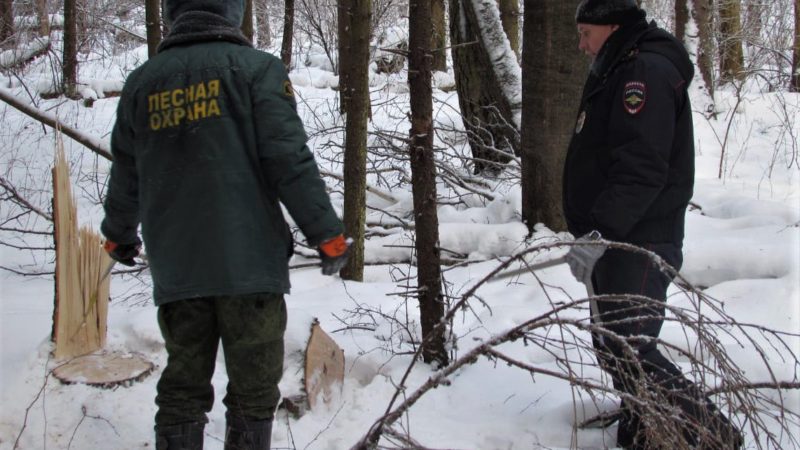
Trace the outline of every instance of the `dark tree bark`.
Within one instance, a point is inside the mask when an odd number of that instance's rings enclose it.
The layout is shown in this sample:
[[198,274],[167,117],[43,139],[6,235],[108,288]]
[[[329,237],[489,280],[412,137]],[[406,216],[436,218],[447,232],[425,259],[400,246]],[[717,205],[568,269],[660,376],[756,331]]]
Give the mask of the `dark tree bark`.
[[574,20],[574,7],[571,3],[560,0],[526,0],[524,5],[522,62],[523,68],[522,96],[523,100],[522,128],[522,213],[524,221],[531,231],[535,224],[542,223],[554,231],[566,229],[562,208],[562,177],[564,160],[569,143],[575,129],[575,122],[584,80],[587,74],[588,63],[577,49],[578,42]]
[[160,43],[162,38],[161,33],[161,22],[160,12],[161,0],[146,0],[145,4],[146,26],[146,33],[148,49],[148,57],[151,58],[156,55],[158,46]]
[[67,97],[76,97],[77,73],[77,33],[76,10],[77,4],[77,0],[64,0],[64,40],[62,58],[62,90]]
[[284,8],[284,12],[283,31],[281,47],[281,59],[284,65],[288,70],[291,64],[293,41],[294,14],[295,8],[294,0],[284,0],[285,3]]
[[340,65],[340,76],[346,73],[347,87],[341,94],[346,99],[347,107],[344,159],[344,203],[343,220],[348,237],[353,239],[347,264],[340,273],[343,279],[362,281],[364,261],[364,230],[366,210],[366,165],[367,121],[369,114],[369,100],[368,77],[371,0],[340,0],[342,4],[347,6],[346,11],[350,18],[348,66]]
[[512,49],[519,59],[520,53],[519,30],[519,5],[518,0],[498,0],[500,15],[503,27]]
[[675,0],[674,15],[675,13],[675,25],[674,34],[678,40],[685,44],[686,40],[686,29],[689,18],[689,12],[687,4],[687,0]]
[[241,30],[245,37],[252,43],[254,34],[253,19],[253,0],[244,0],[244,6],[245,6],[242,25],[241,26]]
[[793,58],[791,84],[791,90],[795,92],[800,92],[800,0],[794,0],[794,14],[795,22],[793,54]]
[[504,154],[518,153],[519,139],[514,123],[512,107],[502,91],[493,68],[493,62],[484,46],[472,2],[461,0],[450,0],[449,5],[450,39],[456,85],[461,113],[468,136],[468,140],[475,163],[475,173],[494,172],[501,170],[500,164],[508,162],[510,158]]
[[700,72],[709,94],[713,98],[715,87],[713,54],[714,56],[714,45],[712,37],[712,31],[713,22],[712,17],[711,0],[693,0],[693,13],[698,29],[698,47],[697,64]]
[[432,42],[431,40],[432,50],[432,55],[433,59],[431,68],[435,71],[447,71],[447,65],[446,59],[447,33],[445,15],[446,13],[444,0],[431,0]]
[[10,45],[10,41],[14,33],[13,0],[0,0],[0,44],[2,47],[6,47]]
[[447,366],[449,357],[445,345],[445,326],[437,327],[444,317],[444,301],[442,293],[437,208],[436,178],[433,151],[432,100],[431,77],[431,0],[410,0],[409,5],[409,68],[408,72],[411,114],[410,149],[414,211],[416,230],[415,250],[417,259],[418,285],[423,345],[422,355],[425,362]]
[[338,67],[339,83],[340,113],[345,114],[347,111],[347,102],[350,83],[349,78],[349,73],[347,69],[351,64],[348,59],[351,54],[351,22],[352,18],[350,6],[354,0],[338,0],[337,7],[338,56],[338,62],[336,67]]
[[720,58],[720,79],[723,83],[743,79],[745,75],[744,70],[744,60],[742,43],[741,12],[740,0],[722,0],[718,2],[718,9],[720,20],[720,42],[719,46]]

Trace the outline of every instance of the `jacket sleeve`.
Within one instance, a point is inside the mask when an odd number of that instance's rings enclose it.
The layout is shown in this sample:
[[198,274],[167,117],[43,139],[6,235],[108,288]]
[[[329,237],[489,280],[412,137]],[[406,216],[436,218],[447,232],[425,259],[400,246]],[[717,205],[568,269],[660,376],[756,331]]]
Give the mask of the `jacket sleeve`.
[[258,152],[268,189],[273,190],[306,237],[309,244],[314,246],[343,232],[343,226],[332,206],[313,154],[306,145],[307,137],[301,120],[297,112],[292,86],[283,66],[277,58],[270,58],[265,67],[256,74],[252,88],[253,96],[253,110],[257,138]]
[[105,217],[101,225],[101,231],[110,240],[120,244],[129,244],[138,242],[137,229],[140,221],[139,214],[139,194],[138,177],[134,153],[132,149],[133,133],[126,110],[131,100],[128,96],[123,93],[118,104],[116,121],[112,131],[111,142],[111,152],[113,157],[108,184],[107,196],[104,203]]
[[[609,137],[610,159],[606,182],[591,211],[592,220],[604,237],[615,240],[623,240],[643,217],[667,183],[670,157],[675,133],[676,97],[673,87],[663,72],[646,66],[644,62],[636,60],[618,74],[609,121]],[[644,102],[638,110],[632,103],[626,104],[625,99],[635,87],[644,85]]]

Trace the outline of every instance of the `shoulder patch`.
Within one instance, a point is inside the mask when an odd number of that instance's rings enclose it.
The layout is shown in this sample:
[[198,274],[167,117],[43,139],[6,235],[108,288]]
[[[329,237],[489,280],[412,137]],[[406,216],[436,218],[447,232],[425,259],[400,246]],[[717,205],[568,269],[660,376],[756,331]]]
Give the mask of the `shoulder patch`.
[[290,81],[286,79],[283,83],[283,92],[286,97],[294,97],[294,94],[292,85]]
[[644,82],[636,81],[633,81],[626,83],[623,92],[623,104],[626,111],[631,115],[638,114],[643,109],[646,102],[646,86]]

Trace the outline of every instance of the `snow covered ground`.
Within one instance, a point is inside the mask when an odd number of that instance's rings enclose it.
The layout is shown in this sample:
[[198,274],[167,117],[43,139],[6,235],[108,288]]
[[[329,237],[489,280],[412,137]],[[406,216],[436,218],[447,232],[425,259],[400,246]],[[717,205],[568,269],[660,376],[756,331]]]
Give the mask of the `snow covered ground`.
[[[752,86],[734,113],[735,94],[721,89],[716,96],[717,119],[703,116],[708,99],[693,89],[697,152],[695,207],[688,215],[683,276],[725,305],[725,312],[738,321],[785,332],[786,348],[764,346],[776,380],[797,382],[798,365],[786,352],[800,353],[800,142],[800,94],[760,93]],[[63,385],[48,374],[58,363],[49,357],[53,298],[52,275],[24,276],[0,269],[0,449],[22,448],[125,449],[152,448],[155,384],[166,360],[153,306],[141,281],[130,276],[113,275],[107,349],[141,354],[158,366],[154,374],[131,386],[105,390],[81,385]],[[419,339],[418,306],[400,295],[412,282],[416,270],[407,263],[411,241],[408,232],[386,227],[367,241],[364,283],[322,276],[316,267],[293,270],[282,390],[287,396],[299,392],[302,356],[311,320],[316,317],[345,351],[347,368],[342,392],[332,403],[295,419],[280,411],[273,432],[273,449],[343,449],[352,446],[385,411],[411,359],[411,335]],[[560,379],[529,373],[485,357],[453,374],[450,384],[428,392],[396,425],[429,448],[488,449],[551,448],[602,448],[612,446],[616,430],[576,430],[573,425],[598,411],[614,409],[614,398],[587,396]],[[572,237],[542,228],[528,241],[520,218],[521,198],[517,182],[490,182],[494,201],[486,202],[473,195],[465,203],[440,207],[441,247],[467,256],[473,263],[448,267],[445,273],[448,294],[457,299],[506,258],[532,245]],[[572,278],[566,266],[557,266],[533,275],[489,282],[478,290],[481,301],[455,316],[456,358],[491,337],[551,309],[553,304],[586,297],[585,288]],[[53,133],[1,103],[0,174],[24,187],[32,202],[47,211],[49,203],[49,170],[53,157]],[[303,67],[291,74],[319,162],[327,171],[342,172],[326,142],[341,139],[341,133],[318,131],[342,122],[333,103],[338,93],[328,88],[337,81],[327,71]],[[98,227],[102,214],[98,203],[109,164],[66,138],[82,222]],[[406,133],[407,92],[404,76],[373,76],[373,128]],[[99,98],[91,109],[63,99],[37,100],[39,106],[83,131],[108,140],[118,98]],[[126,73],[147,56],[145,48],[81,66],[81,76],[95,92],[119,84]],[[0,245],[0,265],[16,270],[52,272],[52,254]],[[221,402],[227,380],[221,353],[213,381],[218,399],[206,430],[206,449],[222,449],[224,411]],[[730,340],[724,346],[751,382],[769,381],[771,375],[753,347]],[[502,345],[503,352],[521,361],[554,371],[561,367],[554,354],[518,341]],[[410,186],[402,184],[389,190],[396,203],[369,194],[369,203],[396,218],[409,218],[411,203]],[[435,90],[437,123],[460,128],[455,94]],[[47,90],[52,74],[46,61],[40,61],[27,68],[24,83],[32,91]],[[675,322],[666,323],[662,338],[680,348],[690,349],[691,341]],[[409,395],[436,371],[417,363],[405,384]],[[786,409],[800,414],[800,392],[788,389],[781,398]],[[774,438],[785,448],[798,448],[799,427]],[[17,97],[26,95],[19,79],[0,79]],[[687,306],[692,299],[673,285],[671,303]],[[25,227],[47,230],[42,218],[26,217]],[[328,177],[336,206],[341,207],[341,187]],[[727,141],[723,179],[718,178],[722,141]],[[583,364],[583,378],[602,379],[598,370]],[[391,216],[372,210],[367,220],[388,223]],[[16,234],[0,230],[1,241],[19,244]],[[567,317],[586,318],[586,308],[565,311]],[[0,217],[6,218],[11,204],[0,202]],[[27,244],[49,245],[48,240],[28,237]],[[747,431],[748,447],[760,445]],[[563,249],[536,256],[545,260]],[[296,255],[292,266],[308,262]],[[687,361],[676,360],[687,371]]]

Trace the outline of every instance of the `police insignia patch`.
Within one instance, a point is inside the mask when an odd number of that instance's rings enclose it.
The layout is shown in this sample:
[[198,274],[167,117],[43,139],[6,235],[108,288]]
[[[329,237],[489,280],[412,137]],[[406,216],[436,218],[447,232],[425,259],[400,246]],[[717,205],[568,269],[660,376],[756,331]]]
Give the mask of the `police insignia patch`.
[[623,93],[623,103],[626,111],[630,114],[637,114],[642,110],[646,102],[646,87],[645,83],[637,81],[633,81],[626,83]]

